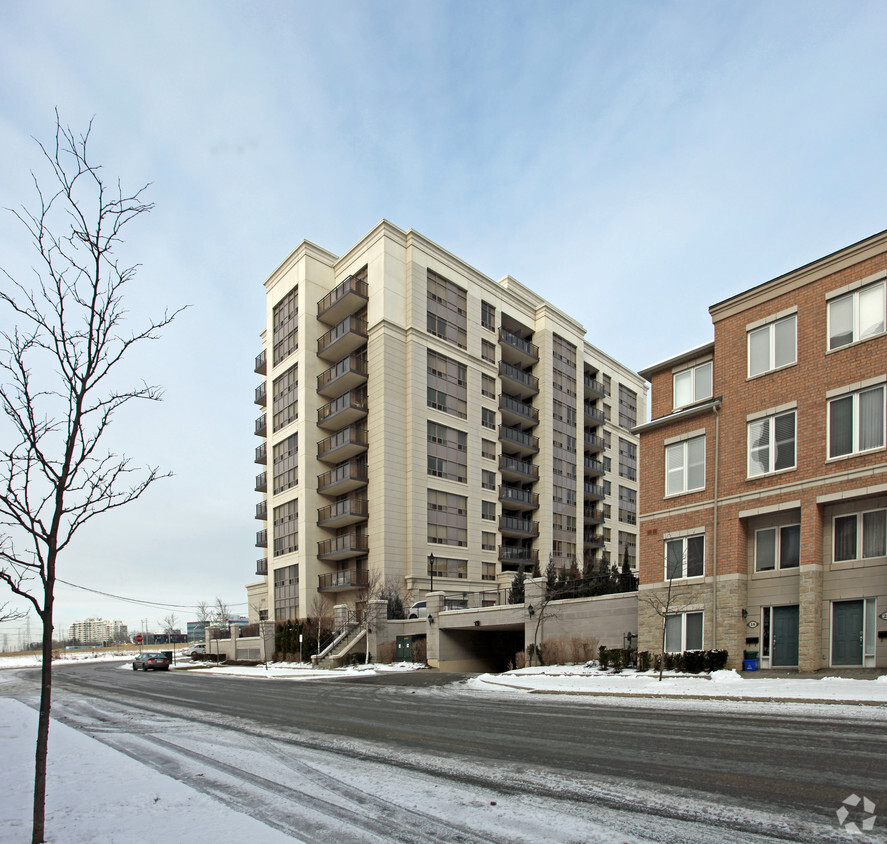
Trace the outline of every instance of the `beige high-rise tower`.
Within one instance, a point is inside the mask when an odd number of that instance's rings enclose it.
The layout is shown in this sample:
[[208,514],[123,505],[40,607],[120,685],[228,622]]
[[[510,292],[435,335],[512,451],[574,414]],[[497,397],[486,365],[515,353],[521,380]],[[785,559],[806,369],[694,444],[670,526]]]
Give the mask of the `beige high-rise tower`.
[[255,515],[265,523],[256,540],[267,554],[258,561],[257,574],[266,575],[267,607],[261,614],[277,620],[310,616],[318,592],[331,604],[353,604],[363,599],[369,571],[418,599],[432,586],[453,596],[496,589],[535,565],[599,569],[602,558],[620,566],[626,556],[636,565],[637,439],[629,430],[645,418],[645,383],[635,374],[585,341],[585,328],[510,276],[495,282],[414,231],[402,231],[384,220],[341,258],[303,241],[266,282],[267,322],[255,371],[264,378],[255,395],[263,413],[256,421],[256,462],[263,466],[255,488],[264,495]]

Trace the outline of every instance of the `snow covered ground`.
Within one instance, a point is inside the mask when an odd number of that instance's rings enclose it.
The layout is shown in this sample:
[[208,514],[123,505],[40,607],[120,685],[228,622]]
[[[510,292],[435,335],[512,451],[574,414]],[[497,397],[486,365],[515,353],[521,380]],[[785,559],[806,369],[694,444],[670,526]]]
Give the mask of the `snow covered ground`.
[[[219,747],[219,734],[203,734],[192,724],[182,736],[171,721],[170,736],[192,753],[177,760],[182,769],[172,778],[137,760],[151,751],[150,737],[118,739],[117,749],[56,721],[52,724],[48,779],[47,826],[52,844],[117,844],[186,841],[195,843],[240,840],[267,842],[302,840],[294,830],[314,828],[306,840],[317,840],[319,825],[324,825],[331,841],[384,841],[369,816],[358,835],[328,807],[320,820],[307,817],[288,829],[275,828],[238,810],[237,802],[218,798],[226,792],[192,785],[224,774],[208,757],[188,768],[209,747]],[[522,806],[520,830],[514,826],[514,808],[503,804],[502,796],[479,787],[466,789],[414,772],[397,777],[397,764],[376,770],[370,761],[344,771],[342,757],[299,748],[297,759],[276,748],[273,741],[251,738],[240,746],[229,744],[219,749],[218,767],[236,758],[246,771],[249,754],[257,755],[253,769],[276,782],[291,780],[296,764],[301,779],[316,782],[326,798],[333,787],[338,801],[355,801],[368,813],[384,811],[367,805],[368,800],[399,807],[398,812],[415,812],[415,840],[442,840],[437,819],[453,813],[466,828],[482,834],[480,840],[575,841],[568,800],[558,801],[557,810],[540,801],[528,815]],[[563,694],[600,703],[600,696],[618,696],[621,704],[661,706],[675,697],[683,707],[760,707],[762,702],[787,709],[819,710],[881,722],[887,721],[887,674],[872,680],[834,678],[810,679],[745,678],[732,670],[697,676],[666,675],[661,683],[655,674],[602,672],[587,666],[546,667],[473,677],[452,692],[495,695]],[[4,789],[0,791],[0,843],[29,841],[36,711],[4,695],[4,685],[15,673],[0,671],[0,756],[4,764]],[[581,818],[581,840],[592,842],[637,842],[667,840],[719,841],[716,825],[706,834],[704,822],[682,830],[676,820],[673,829],[625,828],[621,815],[603,813],[595,819]],[[204,668],[183,659],[174,670],[192,673],[196,682],[211,682],[214,676],[234,674],[268,682],[310,681],[330,674],[304,665],[280,664],[250,668],[227,666]],[[129,670],[131,656],[82,654],[53,663],[63,671],[83,661],[118,660],[121,670]],[[376,672],[416,670],[416,665],[354,667],[336,672],[358,675]],[[36,657],[0,657],[0,669],[38,666]],[[717,806],[699,805],[698,814],[716,820]],[[779,818],[768,818],[763,828],[777,829]],[[772,839],[755,835],[731,840],[760,841]],[[449,687],[436,687],[434,694],[448,694]],[[568,798],[569,783],[558,786]],[[244,802],[256,801],[256,793],[249,793]],[[646,799],[640,791],[633,799]],[[90,717],[86,707],[80,717]]]

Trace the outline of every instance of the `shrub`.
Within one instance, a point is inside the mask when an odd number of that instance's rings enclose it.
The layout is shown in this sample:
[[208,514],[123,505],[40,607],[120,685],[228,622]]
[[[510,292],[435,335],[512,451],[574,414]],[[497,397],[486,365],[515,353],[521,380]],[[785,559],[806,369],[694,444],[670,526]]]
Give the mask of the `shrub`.
[[647,651],[637,652],[637,670],[641,672],[646,672],[650,670],[651,666],[651,654]]
[[396,643],[393,641],[388,641],[379,644],[377,662],[388,664],[395,662],[396,652]]
[[427,641],[425,637],[414,639],[412,648],[413,663],[425,663],[427,660]]
[[606,670],[608,669],[610,660],[610,652],[605,646],[601,645],[598,651],[598,660],[601,669]]
[[526,667],[527,661],[527,656],[525,651],[520,651],[515,654],[513,662],[513,667],[516,669],[521,669]]
[[685,673],[698,674],[703,670],[704,664],[704,652],[701,650],[688,650],[681,654],[683,664],[682,669]]
[[624,653],[623,649],[612,649],[609,653],[610,660],[615,673],[621,673],[624,662]]
[[672,653],[664,653],[663,656],[663,660],[664,670],[669,671],[676,670],[676,659],[675,661],[676,654]]
[[653,657],[653,670],[657,672],[661,671],[663,668],[663,659],[661,654],[654,654]]
[[714,671],[723,670],[726,665],[728,657],[728,651],[724,649],[712,649],[705,652],[705,670],[710,671]]

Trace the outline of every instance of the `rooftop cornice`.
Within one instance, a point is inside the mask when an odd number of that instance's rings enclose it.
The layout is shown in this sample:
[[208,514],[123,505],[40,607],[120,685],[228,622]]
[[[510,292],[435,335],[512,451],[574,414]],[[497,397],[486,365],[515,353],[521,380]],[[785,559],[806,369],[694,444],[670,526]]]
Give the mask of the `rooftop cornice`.
[[651,375],[668,368],[670,368],[684,361],[693,359],[714,352],[714,340],[696,347],[649,366],[638,372],[641,377],[649,381]]
[[659,417],[641,425],[636,426],[630,430],[632,434],[639,434],[645,432],[699,415],[712,411],[721,406],[722,397],[719,397],[707,400],[698,404],[680,410],[663,417]]

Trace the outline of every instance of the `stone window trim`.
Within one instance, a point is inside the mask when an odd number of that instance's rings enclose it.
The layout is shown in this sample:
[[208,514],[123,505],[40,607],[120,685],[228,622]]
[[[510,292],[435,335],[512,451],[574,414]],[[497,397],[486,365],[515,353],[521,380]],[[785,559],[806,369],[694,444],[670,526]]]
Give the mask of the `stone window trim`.
[[[884,337],[887,324],[885,301],[887,301],[887,282],[882,278],[858,285],[839,294],[836,290],[832,296],[827,296],[826,355],[875,339]],[[861,322],[863,315],[872,316],[863,306],[863,294],[878,294],[880,301],[880,314],[872,326],[864,326]],[[845,321],[849,315],[849,325],[843,323],[837,307],[843,302],[848,302],[851,313],[843,315]]]
[[706,429],[702,428],[667,438],[663,441],[663,445],[667,446],[706,435]]
[[678,539],[701,534],[705,534],[705,526],[699,526],[697,527],[667,532],[662,534],[662,540],[666,541],[674,539]]
[[887,382],[887,374],[861,381],[845,386],[832,389],[826,392],[826,399],[830,399],[834,398],[883,384]]
[[[887,439],[885,431],[885,393],[884,384],[886,380],[883,376],[877,379],[870,379],[866,386],[828,396],[826,404],[826,463],[852,458],[885,450]],[[845,436],[849,431],[850,443],[850,450],[832,455],[831,450],[836,443],[832,440],[835,421],[833,409],[839,403],[849,399],[850,403],[849,421],[838,416],[838,431],[840,431],[840,422],[844,422]],[[866,414],[862,405],[864,396],[874,395],[880,393],[880,399],[875,399],[880,407],[880,426],[876,427],[877,419],[873,419],[866,423]]]
[[[746,338],[747,342],[747,381],[754,380],[784,369],[798,365],[798,341],[797,308],[778,315],[765,319],[762,324],[755,328],[747,328]],[[778,327],[790,320],[794,322],[792,339],[793,353],[792,359],[779,360],[780,349]],[[753,353],[753,338],[767,330],[767,360],[764,368],[754,372],[752,370],[754,358]],[[783,355],[787,350],[783,349]]]
[[788,411],[797,410],[798,405],[797,401],[791,401],[784,404],[749,414],[746,417],[746,421],[750,422],[781,414]]
[[745,328],[746,332],[750,332],[798,313],[798,306],[793,306],[779,312],[747,324]]
[[839,288],[826,292],[824,297],[826,301],[838,298],[846,294],[854,292],[876,282],[887,278],[887,270],[884,270],[850,283]]

